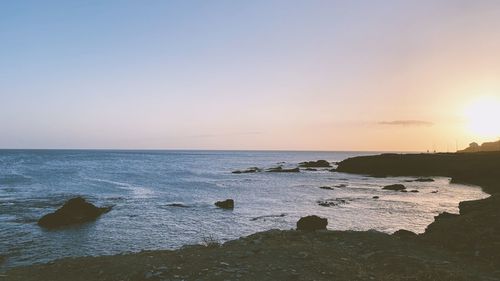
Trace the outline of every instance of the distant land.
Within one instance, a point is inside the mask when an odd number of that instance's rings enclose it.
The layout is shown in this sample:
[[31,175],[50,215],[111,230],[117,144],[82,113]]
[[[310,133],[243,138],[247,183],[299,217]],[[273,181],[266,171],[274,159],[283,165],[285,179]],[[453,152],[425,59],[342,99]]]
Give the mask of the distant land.
[[480,145],[478,143],[474,142],[470,143],[468,148],[462,150],[456,151],[460,153],[480,152],[496,151],[500,151],[500,139],[499,141],[493,142],[486,142]]

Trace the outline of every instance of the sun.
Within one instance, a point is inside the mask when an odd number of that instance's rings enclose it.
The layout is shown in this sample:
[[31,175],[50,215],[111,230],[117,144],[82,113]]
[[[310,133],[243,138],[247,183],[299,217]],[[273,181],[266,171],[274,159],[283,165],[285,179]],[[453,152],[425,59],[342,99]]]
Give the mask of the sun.
[[484,139],[491,139],[500,137],[500,97],[496,96],[480,97],[467,106],[464,113],[467,123],[467,130],[476,137]]

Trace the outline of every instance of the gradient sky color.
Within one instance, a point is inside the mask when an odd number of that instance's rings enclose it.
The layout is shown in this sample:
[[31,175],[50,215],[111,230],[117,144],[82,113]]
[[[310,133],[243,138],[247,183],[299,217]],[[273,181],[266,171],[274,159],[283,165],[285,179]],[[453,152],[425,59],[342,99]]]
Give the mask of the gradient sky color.
[[254,149],[423,151],[428,150],[452,151],[474,140],[480,142],[500,136],[476,135],[466,128],[466,106],[483,96],[500,97],[500,1],[421,0],[399,1],[283,1],[0,1],[0,148]]

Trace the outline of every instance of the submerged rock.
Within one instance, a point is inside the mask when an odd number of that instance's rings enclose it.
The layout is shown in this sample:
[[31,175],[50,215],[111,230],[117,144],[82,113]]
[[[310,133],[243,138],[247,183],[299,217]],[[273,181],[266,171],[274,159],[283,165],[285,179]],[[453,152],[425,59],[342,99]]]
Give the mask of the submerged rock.
[[379,199],[381,197],[377,196],[374,196],[371,198],[375,199]]
[[76,197],[69,200],[60,208],[53,213],[48,214],[44,216],[38,220],[38,225],[47,228],[54,228],[61,227],[74,224],[78,224],[87,222],[92,221],[96,219],[101,215],[110,211],[112,207],[97,207],[92,204],[87,202],[84,198],[80,197]]
[[328,190],[332,190],[335,188],[328,186],[321,186],[318,188]]
[[434,182],[434,179],[430,178],[419,178],[417,179],[413,180],[416,182]]
[[404,185],[400,184],[391,184],[393,185],[388,185],[383,187],[384,190],[401,191],[406,191],[406,187]]
[[297,167],[298,168],[285,169],[280,166],[272,168],[271,168],[266,171],[269,172],[276,172],[293,173],[300,172],[299,168]]
[[318,160],[316,161],[311,161],[303,162],[299,163],[299,167],[312,168],[329,167],[331,167],[330,163],[328,161],[324,160]]
[[287,215],[284,213],[277,215],[267,215],[255,217],[251,219],[251,221],[255,221],[259,219],[272,218],[274,218],[283,217]]
[[220,207],[218,208],[229,209],[234,209],[234,200],[232,199],[227,199],[223,201],[219,201],[215,202],[215,206]]
[[250,173],[254,173],[261,172],[261,169],[257,167],[251,167],[245,170],[238,170],[231,172],[234,174]]
[[313,231],[316,230],[325,230],[328,223],[328,221],[326,218],[322,218],[315,215],[310,215],[312,216],[301,217],[297,223],[297,230]]
[[346,199],[337,198],[335,199],[329,199],[317,201],[317,202],[319,206],[328,207],[337,206],[343,204],[348,204],[348,200]]
[[172,207],[176,207],[186,208],[190,207],[181,203],[170,203],[172,204],[167,204],[167,206]]

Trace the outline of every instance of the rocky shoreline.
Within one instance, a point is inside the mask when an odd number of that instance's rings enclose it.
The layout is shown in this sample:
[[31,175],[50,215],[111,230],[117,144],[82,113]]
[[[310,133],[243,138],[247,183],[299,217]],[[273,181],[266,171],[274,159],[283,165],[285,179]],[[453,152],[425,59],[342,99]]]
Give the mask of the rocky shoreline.
[[362,232],[322,230],[318,231],[272,230],[220,244],[215,241],[209,241],[204,245],[186,246],[176,251],[146,251],[139,253],[97,257],[68,258],[45,264],[14,268],[0,275],[0,280],[207,280],[500,280],[500,172],[500,153],[452,154],[387,154],[351,158],[338,163],[337,172],[365,174],[379,177],[388,176],[449,176],[454,181],[482,186],[491,195],[488,199],[460,202],[460,215],[440,214],[423,234],[417,235],[408,231],[401,230],[392,235],[371,231]]

